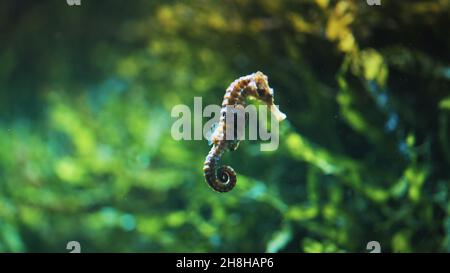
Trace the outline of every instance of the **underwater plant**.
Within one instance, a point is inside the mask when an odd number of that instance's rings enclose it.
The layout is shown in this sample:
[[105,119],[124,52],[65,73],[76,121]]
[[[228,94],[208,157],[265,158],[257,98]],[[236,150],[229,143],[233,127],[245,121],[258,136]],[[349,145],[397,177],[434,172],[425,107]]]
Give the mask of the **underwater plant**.
[[237,180],[235,171],[229,166],[223,166],[216,170],[218,162],[225,151],[233,151],[237,149],[240,141],[238,137],[233,133],[229,133],[226,126],[230,127],[235,124],[226,117],[235,117],[238,111],[246,106],[246,98],[254,98],[265,103],[278,121],[284,120],[287,116],[280,111],[274,103],[274,94],[273,89],[269,87],[267,76],[259,71],[257,72],[240,78],[231,83],[227,89],[222,104],[222,109],[220,113],[220,120],[218,125],[211,136],[212,147],[205,160],[204,165],[204,174],[206,181],[211,188],[218,192],[227,192],[234,188]]

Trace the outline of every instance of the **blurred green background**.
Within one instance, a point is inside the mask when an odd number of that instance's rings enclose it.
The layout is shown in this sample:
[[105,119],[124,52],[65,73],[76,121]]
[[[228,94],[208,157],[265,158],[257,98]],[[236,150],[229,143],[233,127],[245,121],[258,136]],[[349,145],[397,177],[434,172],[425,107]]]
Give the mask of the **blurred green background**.
[[[366,252],[367,241],[379,241],[383,252],[450,252],[450,35],[450,0],[399,1],[382,0],[382,6],[370,6],[364,1],[298,0],[156,1],[81,0],[81,6],[69,6],[64,0],[44,1],[9,0],[0,2],[0,252],[66,252],[67,241],[79,241],[83,252]],[[220,104],[226,88],[234,79],[259,70],[264,72],[275,90],[276,102],[289,118],[280,124],[280,148],[273,152],[259,152],[261,141],[244,141],[236,152],[228,153],[222,162],[235,168],[238,173],[238,185],[227,194],[218,194],[209,189],[203,178],[202,165],[209,148],[207,141],[174,141],[169,132],[175,119],[169,115],[173,106],[179,104],[193,105],[193,96],[202,96],[204,104]]]

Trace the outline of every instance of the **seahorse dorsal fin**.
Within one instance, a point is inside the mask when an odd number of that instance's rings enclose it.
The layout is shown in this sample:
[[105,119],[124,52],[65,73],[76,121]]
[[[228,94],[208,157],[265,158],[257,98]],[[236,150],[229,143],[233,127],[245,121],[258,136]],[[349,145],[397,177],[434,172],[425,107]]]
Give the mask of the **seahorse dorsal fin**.
[[213,136],[215,133],[218,127],[219,123],[218,122],[214,122],[216,123],[213,123],[211,127],[207,133],[206,134],[206,138],[208,141],[208,145],[212,145],[213,144],[212,140]]

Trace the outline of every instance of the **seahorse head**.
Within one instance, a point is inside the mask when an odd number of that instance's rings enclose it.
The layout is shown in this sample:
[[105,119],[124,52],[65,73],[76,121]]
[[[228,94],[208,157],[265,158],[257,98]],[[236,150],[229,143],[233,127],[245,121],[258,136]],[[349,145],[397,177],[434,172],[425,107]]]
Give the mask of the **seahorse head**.
[[251,89],[252,94],[251,95],[257,99],[267,104],[267,105],[278,121],[282,121],[286,118],[285,114],[281,112],[274,102],[274,92],[272,88],[270,88],[268,81],[268,77],[259,71],[254,74],[254,81],[253,85]]

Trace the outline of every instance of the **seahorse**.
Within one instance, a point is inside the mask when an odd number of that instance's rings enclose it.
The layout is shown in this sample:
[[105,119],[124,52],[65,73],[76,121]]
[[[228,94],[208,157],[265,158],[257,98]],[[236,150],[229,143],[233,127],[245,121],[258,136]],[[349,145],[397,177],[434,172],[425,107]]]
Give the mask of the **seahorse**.
[[239,78],[232,82],[227,89],[223,99],[219,122],[211,138],[212,147],[205,160],[204,165],[204,176],[208,185],[214,190],[218,192],[227,192],[234,188],[237,182],[236,173],[230,166],[223,166],[217,169],[217,166],[224,152],[236,150],[239,144],[239,140],[234,137],[231,139],[227,139],[226,135],[227,115],[227,111],[232,111],[230,106],[245,108],[247,98],[252,97],[265,103],[278,121],[284,120],[287,116],[280,111],[274,103],[274,94],[273,89],[269,87],[268,81],[268,77],[259,71],[258,72],[245,76]]

